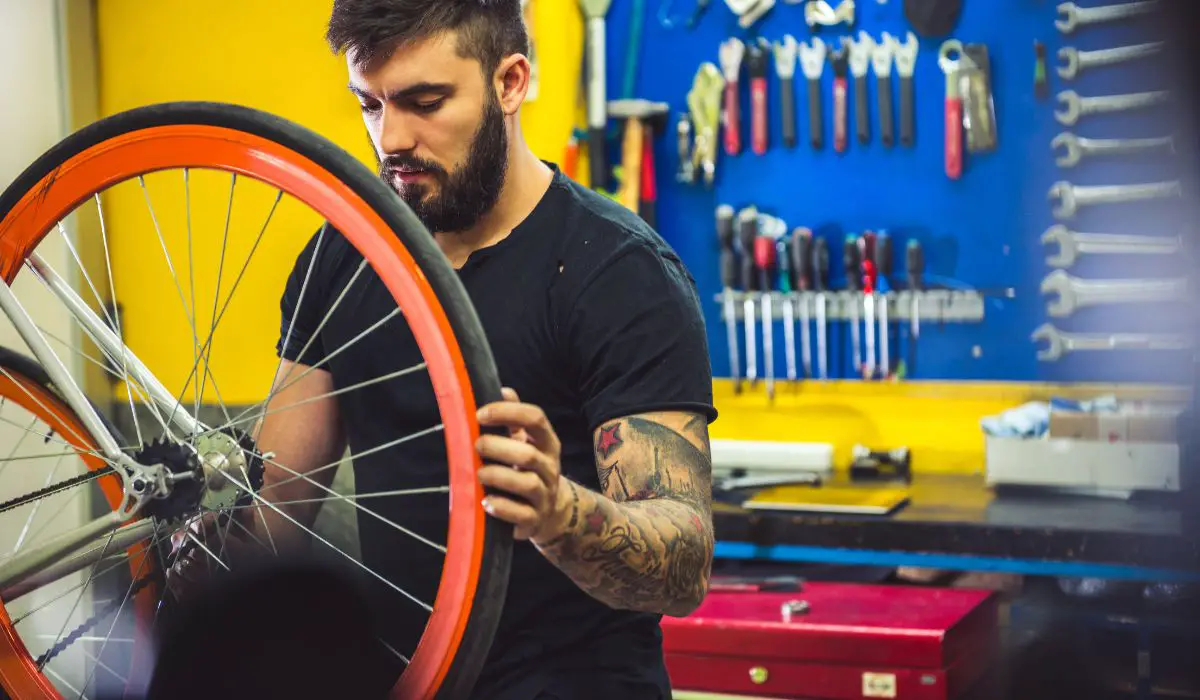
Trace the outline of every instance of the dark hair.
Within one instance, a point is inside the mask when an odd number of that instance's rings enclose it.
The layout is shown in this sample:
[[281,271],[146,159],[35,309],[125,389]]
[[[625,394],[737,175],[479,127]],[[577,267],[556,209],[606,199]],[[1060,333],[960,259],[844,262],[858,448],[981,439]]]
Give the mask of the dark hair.
[[458,55],[479,61],[486,76],[490,76],[504,57],[517,53],[528,55],[530,51],[529,35],[523,19],[521,0],[335,0],[325,39],[336,54],[353,51],[356,64],[365,65],[388,55],[400,46],[448,31],[458,32]]

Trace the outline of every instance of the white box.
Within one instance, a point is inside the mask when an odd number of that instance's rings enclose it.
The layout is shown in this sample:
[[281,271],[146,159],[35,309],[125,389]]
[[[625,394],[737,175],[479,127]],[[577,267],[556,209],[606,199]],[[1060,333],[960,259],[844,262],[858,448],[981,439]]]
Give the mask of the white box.
[[1178,491],[1180,479],[1180,449],[1177,444],[1161,443],[1109,442],[1052,438],[986,437],[986,476],[988,485],[1022,485],[1061,488],[1126,497],[1137,491]]

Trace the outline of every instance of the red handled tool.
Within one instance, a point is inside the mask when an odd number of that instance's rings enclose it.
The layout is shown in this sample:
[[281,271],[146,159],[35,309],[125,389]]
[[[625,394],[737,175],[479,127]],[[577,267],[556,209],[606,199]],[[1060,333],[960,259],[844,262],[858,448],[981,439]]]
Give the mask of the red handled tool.
[[772,302],[772,295],[775,285],[777,258],[775,239],[769,232],[760,232],[754,242],[754,261],[760,277],[759,291],[760,290],[763,337],[764,375],[768,400],[773,400],[775,395],[773,337],[774,320]]
[[722,43],[719,52],[719,58],[725,79],[723,121],[725,129],[724,135],[725,154],[732,156],[739,155],[741,148],[740,91],[739,92],[741,65],[747,49],[741,40],[731,37]]
[[750,78],[752,151],[757,155],[765,155],[768,145],[768,106],[767,101],[768,79],[768,58],[771,54],[772,49],[770,44],[766,39],[760,38],[757,43],[751,44],[747,50],[747,72]]
[[834,102],[834,145],[837,152],[842,153],[846,151],[848,144],[848,82],[849,48],[844,42],[839,49],[830,50],[829,56],[834,72],[833,90]]
[[875,257],[877,236],[872,232],[865,232],[859,240],[859,250],[861,265],[863,292],[865,347],[864,358],[862,368],[862,375],[864,379],[872,379],[874,375],[876,351],[875,342],[875,293],[877,286],[877,273],[875,265]]
[[955,181],[961,177],[963,170],[963,105],[958,82],[958,70],[963,51],[963,45],[958,40],[948,40],[942,44],[939,54],[939,65],[946,77],[945,120],[945,167],[947,176]]

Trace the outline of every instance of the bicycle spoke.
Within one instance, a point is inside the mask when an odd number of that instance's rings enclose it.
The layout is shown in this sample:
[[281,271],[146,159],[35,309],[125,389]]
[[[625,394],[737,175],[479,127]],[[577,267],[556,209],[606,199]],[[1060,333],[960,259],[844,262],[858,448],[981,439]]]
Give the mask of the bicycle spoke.
[[384,647],[398,658],[403,661],[406,666],[411,665],[410,659],[401,653],[381,638],[377,639]]
[[[36,532],[33,534],[32,538],[35,542],[39,537],[49,526],[55,522],[58,516],[77,500],[80,494],[84,493],[83,489],[74,489],[71,496],[64,501],[52,517],[43,522]],[[15,549],[4,558],[11,556],[16,553]]]
[[[12,624],[14,627],[38,612],[52,605],[73,592],[85,587],[89,583],[85,582],[76,584],[60,593],[53,598],[30,610],[19,617],[13,619]],[[102,576],[121,567],[128,567],[127,561],[123,560],[118,562],[110,564],[100,571],[98,576]]]
[[[30,422],[28,427],[21,429],[25,431],[17,441],[3,465],[0,465],[0,477],[8,465],[13,459],[17,452],[28,436],[32,434],[36,435],[32,429],[38,422],[36,415]],[[19,428],[22,427],[14,423],[0,417],[0,421],[7,423]]]
[[[32,394],[29,390],[19,383],[5,367],[0,366],[0,374],[4,374],[8,379],[18,386],[37,404],[48,413],[54,414],[42,401]],[[117,464],[101,453],[92,450],[80,448],[59,439],[57,442],[77,451],[97,457],[111,466],[117,467]],[[68,425],[68,429],[81,444],[87,444],[86,440],[72,427]],[[43,438],[48,442],[52,441],[53,430],[48,434],[40,434],[28,429],[28,432]],[[0,420],[16,426],[16,424],[1,418]]]
[[[196,309],[195,277],[194,272],[194,252],[191,217],[190,180],[190,169],[185,168],[183,172],[184,177],[186,230],[188,250],[188,263],[190,298],[190,309]],[[198,334],[193,324],[193,341],[194,357],[193,374],[200,361],[200,352]],[[193,417],[198,418],[200,407],[200,398],[198,393],[194,393],[193,408]],[[187,388],[186,382],[180,396],[180,401]],[[194,433],[191,437],[194,444],[196,436]]]
[[[99,667],[102,668],[124,684],[128,684],[128,680],[129,679],[106,664],[97,656],[92,655],[86,648],[81,647],[81,652]],[[75,640],[78,641],[82,641],[82,638]],[[109,640],[102,640],[106,642]]]
[[[211,360],[215,342],[215,333],[217,310],[220,299],[221,285],[226,255],[232,212],[232,207],[237,178],[237,173],[232,173],[231,178],[223,236],[213,303],[212,326],[205,344],[207,348],[207,356],[205,360],[206,367],[211,365]],[[201,402],[202,400],[208,376],[206,373],[199,381]],[[228,415],[225,420],[229,420]]]
[[[274,502],[275,506],[322,503],[338,500],[346,500],[350,501],[377,498],[411,495],[425,495],[437,493],[444,493],[448,494],[450,490],[449,486],[432,487],[396,490],[361,494],[350,494],[331,497],[293,500]],[[225,509],[232,511],[250,509],[261,509],[263,505],[249,504]]]
[[82,691],[77,689],[58,673],[51,668],[47,668],[43,670],[49,675],[53,676],[60,683],[73,693],[77,693],[79,700],[87,700]]
[[62,627],[51,648],[56,647],[66,632],[72,616],[75,612],[88,588],[95,579],[100,566],[116,533],[116,527],[110,531],[101,552],[100,556],[92,567],[91,573],[84,584],[83,589],[68,613]]
[[[20,549],[29,530],[41,506],[47,499],[39,499],[34,505],[20,532],[11,554],[15,554]],[[59,457],[44,484],[43,488],[49,487],[52,483],[67,454],[65,453]],[[51,521],[56,520],[56,518],[51,518]]]
[[[110,326],[119,328],[103,299],[99,293],[80,257],[73,245],[61,219],[56,227],[69,252],[79,268],[85,282],[92,292],[99,308]],[[103,221],[101,217],[101,228],[103,237]],[[115,294],[109,298],[116,299]],[[117,310],[113,304],[113,311]]]

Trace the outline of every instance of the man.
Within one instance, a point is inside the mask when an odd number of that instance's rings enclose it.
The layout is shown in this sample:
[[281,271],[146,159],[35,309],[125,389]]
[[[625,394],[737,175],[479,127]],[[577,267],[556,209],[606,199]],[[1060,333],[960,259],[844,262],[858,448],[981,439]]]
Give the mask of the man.
[[[507,400],[480,409],[479,423],[508,430],[480,438],[481,482],[494,491],[484,503],[489,514],[516,526],[512,574],[499,631],[475,697],[656,700],[671,697],[661,650],[660,615],[688,615],[705,596],[712,557],[711,470],[707,425],[715,418],[706,336],[693,280],[675,253],[643,221],[536,158],[523,139],[519,115],[530,81],[529,44],[519,0],[335,0],[326,39],[347,60],[350,92],[357,98],[380,163],[380,173],[426,225],[470,295],[493,350]],[[428,377],[407,376],[332,397],[328,393],[416,365],[422,360],[408,329],[397,319],[276,396],[274,403],[299,406],[265,418],[259,445],[288,468],[302,473],[337,459],[345,444],[358,454],[439,423]],[[349,286],[361,257],[335,232],[315,235],[298,260],[282,301],[281,376],[298,375],[396,308],[373,273]],[[373,517],[359,515],[363,564],[432,601],[443,556]],[[439,433],[353,460],[360,494],[446,484],[444,444]],[[439,495],[426,501],[414,496],[370,500],[371,509],[430,539],[444,540],[446,501]],[[426,614],[392,590],[381,590],[380,632],[394,648],[413,648]],[[263,494],[279,503],[319,498],[322,492],[268,465]],[[308,525],[316,516],[315,506],[284,505],[290,516]],[[346,297],[314,337],[335,296]],[[403,666],[381,669],[390,684]]]

